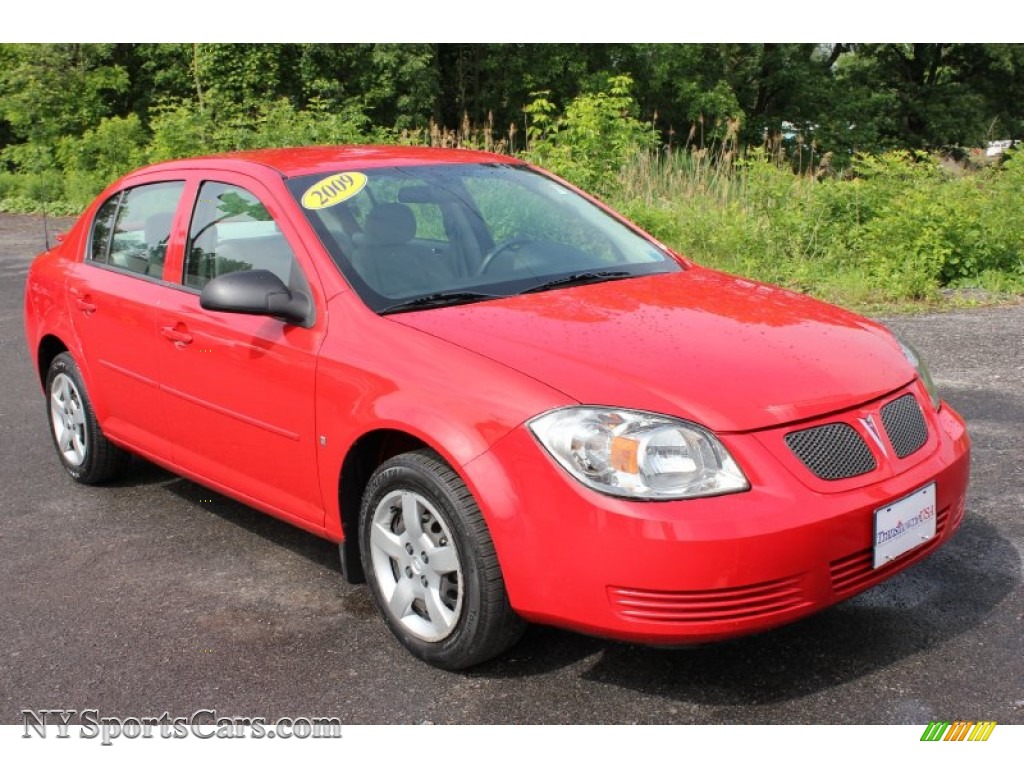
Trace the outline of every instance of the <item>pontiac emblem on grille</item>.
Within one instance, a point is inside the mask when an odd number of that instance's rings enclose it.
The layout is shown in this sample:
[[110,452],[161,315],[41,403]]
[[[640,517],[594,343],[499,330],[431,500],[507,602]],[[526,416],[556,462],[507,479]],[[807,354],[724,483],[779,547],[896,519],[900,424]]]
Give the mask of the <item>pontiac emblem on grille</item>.
[[883,454],[886,454],[886,449],[884,443],[881,438],[872,415],[868,415],[859,419],[860,422],[872,438]]

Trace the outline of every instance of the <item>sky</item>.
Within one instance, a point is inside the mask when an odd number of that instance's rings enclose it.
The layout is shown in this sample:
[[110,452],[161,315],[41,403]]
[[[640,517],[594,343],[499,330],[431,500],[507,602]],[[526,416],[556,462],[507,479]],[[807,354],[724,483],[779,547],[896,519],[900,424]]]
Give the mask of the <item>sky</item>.
[[[260,5],[215,4],[207,0],[175,0],[156,24],[156,6],[150,2],[141,13],[138,0],[108,0],[100,6],[75,0],[53,0],[5,9],[0,38],[2,42],[568,42],[795,42],[834,38],[840,30],[844,40],[863,42],[905,41],[1020,42],[1024,25],[1024,3],[1006,4],[998,15],[998,23],[980,13],[974,24],[970,12],[942,13],[934,8],[923,14],[919,6],[884,0],[859,0],[855,3],[823,3],[819,0],[789,0],[779,3],[733,0],[727,3],[692,3],[669,0],[629,0],[625,3],[555,2],[548,0],[517,0],[513,3],[459,0],[435,3],[412,0],[360,3],[290,3],[271,16],[239,9],[257,9]],[[99,6],[109,13],[96,13]]]

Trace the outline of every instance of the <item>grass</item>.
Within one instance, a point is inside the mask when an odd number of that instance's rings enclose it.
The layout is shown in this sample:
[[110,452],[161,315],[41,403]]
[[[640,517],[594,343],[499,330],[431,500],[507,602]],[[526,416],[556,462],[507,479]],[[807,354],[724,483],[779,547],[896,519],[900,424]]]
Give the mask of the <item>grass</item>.
[[856,158],[848,172],[840,175],[817,168],[815,173],[793,173],[786,163],[757,150],[740,159],[726,143],[714,157],[701,150],[637,155],[623,167],[620,186],[611,203],[668,245],[705,265],[812,294],[831,302],[869,312],[934,310],[1015,301],[1024,293],[1024,223],[1015,203],[1024,193],[1024,157],[1012,158],[1003,167],[952,168],[935,157],[902,153]]

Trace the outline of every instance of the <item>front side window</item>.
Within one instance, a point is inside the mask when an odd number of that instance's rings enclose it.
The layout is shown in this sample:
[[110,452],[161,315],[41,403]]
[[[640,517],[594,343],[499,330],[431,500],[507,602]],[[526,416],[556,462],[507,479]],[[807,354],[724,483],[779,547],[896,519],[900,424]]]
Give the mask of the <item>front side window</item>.
[[255,195],[241,187],[219,182],[206,182],[201,185],[191,222],[184,268],[184,285],[201,290],[209,280],[220,275],[245,270],[262,269],[271,271],[291,288],[305,289],[304,282],[292,250],[284,235],[265,207]]
[[379,313],[437,305],[440,293],[461,302],[506,296],[533,290],[547,290],[576,280],[599,281],[681,270],[681,265],[661,248],[570,189],[526,167],[512,164],[446,164],[346,171],[293,178],[286,183],[339,268],[367,304]]
[[106,201],[98,211],[93,223],[89,256],[92,261],[136,274],[161,279],[173,220],[184,186],[183,182],[174,181],[149,184],[124,190]]

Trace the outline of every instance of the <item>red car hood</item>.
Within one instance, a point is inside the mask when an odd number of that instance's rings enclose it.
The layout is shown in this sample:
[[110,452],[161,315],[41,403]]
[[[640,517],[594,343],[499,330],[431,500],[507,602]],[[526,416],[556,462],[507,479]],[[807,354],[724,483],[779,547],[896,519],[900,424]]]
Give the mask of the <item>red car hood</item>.
[[879,325],[854,314],[801,295],[701,268],[686,271],[582,286],[479,303],[389,316],[392,320],[454,343],[533,377],[582,403],[631,408],[676,415],[721,431],[746,431],[808,418],[862,403],[905,385],[917,375],[889,333]]

